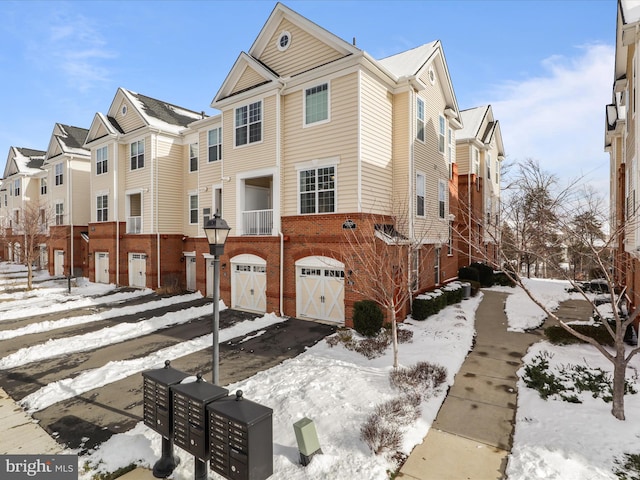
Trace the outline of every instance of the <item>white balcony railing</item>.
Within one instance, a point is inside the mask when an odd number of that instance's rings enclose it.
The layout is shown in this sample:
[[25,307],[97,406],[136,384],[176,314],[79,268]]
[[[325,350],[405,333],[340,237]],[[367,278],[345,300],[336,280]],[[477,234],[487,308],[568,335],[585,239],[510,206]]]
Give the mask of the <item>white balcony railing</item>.
[[141,233],[142,229],[142,217],[140,216],[137,216],[133,217],[128,217],[127,220],[127,233],[130,234],[137,234]]
[[246,211],[242,213],[243,223],[243,235],[271,235],[273,228],[273,212],[272,208],[267,210],[262,210]]

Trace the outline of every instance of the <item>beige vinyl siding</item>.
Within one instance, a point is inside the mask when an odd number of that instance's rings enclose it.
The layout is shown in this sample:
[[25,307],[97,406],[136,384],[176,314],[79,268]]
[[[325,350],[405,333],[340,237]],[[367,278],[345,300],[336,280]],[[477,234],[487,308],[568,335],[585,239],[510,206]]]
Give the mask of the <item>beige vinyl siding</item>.
[[[142,190],[143,203],[142,214],[143,218],[142,233],[149,233],[154,232],[155,217],[152,220],[151,203],[151,196],[152,192],[151,175],[152,153],[150,136],[146,136],[144,139],[145,148],[144,167],[135,170],[131,170],[131,158],[130,149],[131,141],[124,144],[124,152],[123,156],[124,164],[124,168],[120,174],[120,178],[125,178],[124,185],[124,191],[129,191]],[[123,219],[125,219],[126,209],[123,208]],[[121,197],[125,201],[121,203],[126,206],[126,197]],[[142,139],[134,139],[137,141]]]
[[[146,186],[140,185],[127,187],[127,176],[130,164],[130,148],[129,143],[124,143],[122,144],[117,144],[118,156],[117,162],[118,164],[117,171],[118,179],[117,183],[118,193],[118,202],[117,206],[118,210],[118,222],[126,222],[126,206],[127,202],[126,193],[127,189],[141,189]],[[142,193],[143,200],[143,204],[146,204],[148,200],[148,193]],[[94,215],[92,214],[92,219]]]
[[393,174],[392,163],[393,99],[391,94],[385,86],[364,71],[361,75],[361,166],[362,212],[367,213],[386,214],[390,213],[392,204],[391,198]]
[[[285,19],[276,30],[259,59],[281,77],[293,76],[317,66],[322,65],[341,58],[342,54],[302,29]],[[279,51],[276,44],[283,29],[291,33],[291,43],[288,49],[284,51]]]
[[[145,124],[143,120],[137,112],[135,108],[134,109],[127,99],[123,99],[119,106],[115,116],[117,122],[125,133],[128,133],[145,126]],[[125,104],[127,106],[127,110],[126,115],[122,115],[122,108]]]
[[97,129],[96,129],[95,133],[92,137],[92,138],[88,139],[89,141],[100,138],[109,134],[108,130],[106,128],[102,122],[100,122]]
[[[241,146],[235,148],[234,137],[235,127],[234,123],[235,107],[240,107],[254,102],[259,99],[252,99],[223,112],[223,150],[224,176],[231,179],[227,182],[223,182],[223,216],[228,223],[235,231],[239,231],[236,215],[238,175],[247,172],[276,166],[276,148],[277,142],[276,129],[277,125],[276,112],[276,95],[262,97],[262,141]],[[221,174],[213,178],[212,183],[218,183]],[[207,200],[211,202],[211,198]]]
[[394,95],[393,105],[393,197],[394,205],[401,207],[406,207],[410,205],[412,210],[415,208],[414,203],[415,199],[411,196],[411,191],[409,187],[411,144],[414,140],[411,126],[413,121],[412,117],[415,110],[412,106],[413,96],[408,92],[404,92]]
[[[336,213],[358,211],[358,167],[357,163],[358,147],[358,74],[354,73],[330,81],[330,122],[303,128],[303,101],[304,89],[286,95],[284,113],[283,169],[284,181],[282,215],[298,215],[298,175],[297,164],[335,157],[339,158],[336,173]],[[323,80],[319,80],[314,84],[320,84]]]
[[[109,220],[115,217],[112,212],[114,212],[112,203],[113,189],[114,164],[115,158],[114,152],[116,144],[111,144],[107,145],[107,154],[108,158],[107,163],[107,173],[96,175],[96,162],[97,150],[103,147],[103,145],[93,148],[91,154],[91,170],[92,168],[91,183],[92,189],[91,196],[95,197],[97,191],[110,191],[109,206]],[[92,221],[95,221],[95,212],[91,217]]]
[[157,223],[159,232],[177,234],[182,233],[183,219],[186,214],[185,205],[185,196],[181,181],[183,172],[183,146],[167,138],[158,137],[154,173],[157,177],[157,189],[154,194],[157,202],[157,208],[153,218]]
[[245,90],[251,87],[261,84],[265,82],[265,78],[253,69],[251,67],[247,66],[234,87],[231,95]]
[[472,148],[470,144],[458,144],[456,150],[456,162],[458,166],[458,175],[465,175],[471,171],[470,164],[471,150]]
[[[213,206],[213,197],[214,193],[213,186],[224,182],[221,181],[223,166],[225,159],[225,153],[229,150],[230,146],[224,143],[225,139],[223,137],[223,161],[208,162],[208,130],[220,127],[220,123],[216,123],[215,125],[211,125],[199,132],[199,159],[198,188],[200,192],[199,203],[199,211],[200,221],[202,221],[202,212],[203,208],[210,208],[212,214],[214,213]],[[223,217],[227,220],[226,213],[227,207],[224,212],[221,212]],[[199,231],[196,236],[203,236],[205,232]],[[188,224],[188,218],[184,221]],[[186,189],[187,193],[191,189]],[[201,192],[206,189],[204,193]]]
[[[72,221],[74,225],[87,225],[91,217],[91,209],[96,206],[95,198],[91,196],[90,187],[90,160],[69,160],[71,164],[72,186],[71,199],[67,204],[72,204]],[[111,212],[111,205],[108,210]],[[111,198],[108,199],[111,203]]]

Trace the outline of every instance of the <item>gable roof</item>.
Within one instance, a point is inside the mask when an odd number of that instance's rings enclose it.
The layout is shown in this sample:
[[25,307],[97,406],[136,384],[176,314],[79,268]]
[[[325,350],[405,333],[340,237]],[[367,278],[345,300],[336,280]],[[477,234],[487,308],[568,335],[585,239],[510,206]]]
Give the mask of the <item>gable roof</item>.
[[498,155],[504,157],[504,150],[499,122],[495,119],[491,105],[486,105],[464,110],[460,112],[464,127],[456,135],[456,141],[476,140],[486,145],[495,140],[498,151]]
[[415,75],[435,53],[439,42],[435,41],[394,55],[378,60],[382,65],[399,78],[409,77]]
[[83,128],[56,123],[51,137],[46,155],[45,162],[62,154],[85,157],[90,157],[90,151],[83,147],[89,131]]
[[19,174],[32,175],[40,172],[43,164],[46,152],[39,150],[28,148],[11,146],[9,150],[4,172],[2,177],[6,178],[12,175]]

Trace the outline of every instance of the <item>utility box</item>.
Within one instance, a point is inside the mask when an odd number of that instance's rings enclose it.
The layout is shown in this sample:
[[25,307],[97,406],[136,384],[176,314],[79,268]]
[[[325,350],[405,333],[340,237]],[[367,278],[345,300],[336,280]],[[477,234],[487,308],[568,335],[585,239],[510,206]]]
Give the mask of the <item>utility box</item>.
[[209,459],[208,424],[208,420],[205,407],[211,402],[228,396],[229,390],[203,381],[199,374],[197,382],[176,385],[172,387],[174,413],[173,432],[175,444],[204,462]]
[[164,437],[168,439],[171,437],[173,424],[173,402],[170,387],[179,383],[190,375],[169,366],[169,361],[165,361],[165,368],[150,370],[143,372],[143,399],[144,411],[143,416],[144,424]]
[[264,480],[273,474],[273,432],[272,421],[273,409],[243,398],[240,389],[236,395],[217,400],[207,406],[209,419],[210,459],[210,469],[228,479],[241,480]]

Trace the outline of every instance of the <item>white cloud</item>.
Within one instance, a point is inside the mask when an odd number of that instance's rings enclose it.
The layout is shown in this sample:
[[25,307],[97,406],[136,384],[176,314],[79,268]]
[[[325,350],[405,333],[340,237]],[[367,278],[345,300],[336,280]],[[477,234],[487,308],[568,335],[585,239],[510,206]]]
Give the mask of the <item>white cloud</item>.
[[491,94],[494,112],[501,125],[507,158],[515,162],[531,158],[538,160],[545,170],[555,173],[562,179],[576,178],[584,175],[584,181],[591,183],[604,197],[608,196],[608,155],[604,151],[605,105],[611,102],[611,94],[614,65],[614,46],[594,44],[579,47],[576,57],[552,56],[541,62],[544,71],[543,75],[521,81],[509,81],[497,86]]

